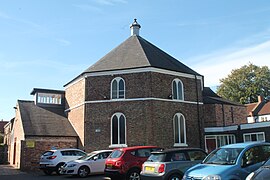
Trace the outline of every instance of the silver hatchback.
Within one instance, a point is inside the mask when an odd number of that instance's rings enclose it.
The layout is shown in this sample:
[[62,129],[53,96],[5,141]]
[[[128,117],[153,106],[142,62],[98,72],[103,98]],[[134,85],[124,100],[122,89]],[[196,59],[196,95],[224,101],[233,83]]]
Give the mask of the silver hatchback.
[[194,165],[195,165],[201,162],[207,156],[206,152],[201,149],[193,148],[186,148],[182,149],[178,148],[179,149],[169,149],[161,151],[153,152],[152,151],[151,155],[146,162],[144,162],[141,173],[141,179],[144,180],[178,180],[182,179],[183,176],[186,170]]

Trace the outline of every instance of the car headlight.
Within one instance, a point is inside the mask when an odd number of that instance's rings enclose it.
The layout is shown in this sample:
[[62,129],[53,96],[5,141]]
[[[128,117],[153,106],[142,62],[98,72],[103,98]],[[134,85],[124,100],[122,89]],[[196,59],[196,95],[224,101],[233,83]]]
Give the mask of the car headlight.
[[252,180],[252,176],[253,177],[255,173],[253,172],[249,174],[246,178],[246,180]]
[[74,167],[78,164],[68,164],[67,167]]
[[221,177],[218,175],[209,175],[205,177],[201,180],[221,180]]

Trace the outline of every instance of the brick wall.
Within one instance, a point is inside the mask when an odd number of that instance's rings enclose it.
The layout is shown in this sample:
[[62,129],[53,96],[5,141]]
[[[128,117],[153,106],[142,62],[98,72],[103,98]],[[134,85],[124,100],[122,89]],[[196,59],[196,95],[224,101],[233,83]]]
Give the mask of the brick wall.
[[82,79],[73,84],[69,85],[65,90],[66,105],[66,109],[69,109],[70,107],[70,111],[68,113],[68,118],[78,135],[80,139],[80,141],[79,143],[81,148],[84,144],[84,111],[85,91],[85,81],[86,80]]
[[244,106],[224,105],[220,104],[206,104],[204,105],[205,121],[205,126],[207,127],[224,126],[237,125],[242,123],[246,123],[246,107]]
[[[75,137],[43,137],[41,138],[28,138],[27,140],[21,141],[21,158],[20,169],[24,171],[38,171],[39,169],[39,163],[40,157],[42,154],[44,152],[51,149],[53,147],[58,148],[56,149],[65,148],[77,148],[77,141]],[[31,146],[27,145],[27,141],[30,142]],[[32,147],[33,142],[34,143],[34,147]]]
[[[86,97],[86,101],[100,100],[104,100],[104,96],[106,96],[106,99],[110,99],[110,94],[111,82],[115,77],[119,77],[123,78],[125,82],[126,92],[126,99],[135,98],[147,98],[151,97],[158,98],[168,99],[168,96],[172,94],[172,81],[176,78],[180,79],[183,83],[184,87],[185,101],[196,101],[196,86],[195,79],[175,76],[157,73],[151,72],[146,72],[144,73],[139,73],[116,75],[104,76],[92,77],[88,77],[86,81],[86,89],[85,93]],[[202,94],[200,80],[197,80],[199,101],[202,101]]]

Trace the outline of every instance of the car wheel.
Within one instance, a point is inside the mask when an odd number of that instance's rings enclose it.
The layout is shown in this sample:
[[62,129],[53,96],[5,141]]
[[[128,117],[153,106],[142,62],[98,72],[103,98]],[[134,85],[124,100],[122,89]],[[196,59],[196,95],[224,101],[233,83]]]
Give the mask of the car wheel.
[[136,169],[132,169],[134,170],[130,170],[130,171],[127,175],[126,180],[140,180],[140,170]]
[[61,166],[65,165],[63,164],[65,163],[61,163],[57,165],[56,168],[56,173],[59,175],[61,175],[60,170],[61,172]]
[[49,175],[51,175],[53,171],[51,170],[43,170],[44,174]]
[[182,178],[182,176],[178,174],[174,174],[170,176],[169,179],[170,180],[181,180]]
[[88,168],[89,167],[83,166],[79,168],[78,172],[78,176],[84,178],[82,177],[87,177],[89,175],[90,171],[90,169]]

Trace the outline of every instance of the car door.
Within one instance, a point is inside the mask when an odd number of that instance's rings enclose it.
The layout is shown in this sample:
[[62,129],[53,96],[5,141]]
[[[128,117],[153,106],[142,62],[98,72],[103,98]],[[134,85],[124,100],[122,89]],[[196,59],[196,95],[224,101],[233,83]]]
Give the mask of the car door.
[[97,154],[89,160],[89,163],[91,171],[92,172],[96,173],[100,172],[104,172],[105,166],[105,162],[106,158],[103,157],[105,157],[104,153],[99,153]]
[[262,146],[255,146],[250,148],[245,151],[242,157],[241,165],[242,169],[242,172],[240,174],[241,178],[245,178],[247,175],[256,170],[260,167],[261,167],[264,161],[262,150]]

